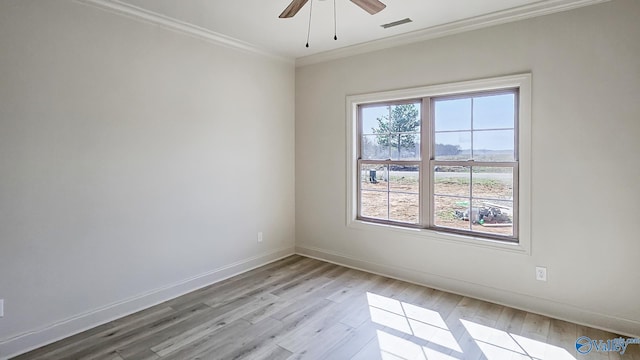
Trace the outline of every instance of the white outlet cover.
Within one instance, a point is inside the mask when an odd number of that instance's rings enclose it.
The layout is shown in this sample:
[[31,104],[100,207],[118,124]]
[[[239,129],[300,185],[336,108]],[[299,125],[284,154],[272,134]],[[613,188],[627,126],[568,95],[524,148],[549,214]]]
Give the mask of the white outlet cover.
[[545,267],[536,267],[536,280],[543,281],[547,281],[547,268]]
[[4,299],[0,299],[0,318],[4,317]]

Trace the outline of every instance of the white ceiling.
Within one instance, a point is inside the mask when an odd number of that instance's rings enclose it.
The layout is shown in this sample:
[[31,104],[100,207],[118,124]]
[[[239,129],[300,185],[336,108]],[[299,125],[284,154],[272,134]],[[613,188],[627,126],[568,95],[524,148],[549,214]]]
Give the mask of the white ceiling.
[[[502,17],[512,20],[566,9],[602,1],[598,0],[412,0],[382,0],[388,7],[376,15],[370,15],[348,0],[336,0],[338,41],[333,41],[333,0],[311,0],[292,19],[281,19],[277,17],[291,0],[106,0],[130,5],[217,33],[222,34],[252,45],[265,51],[289,58],[303,58],[355,45],[392,37],[389,41],[407,35],[423,33],[427,30],[451,27],[458,25],[468,27],[475,22],[487,25]],[[380,25],[406,18],[411,18],[414,22],[384,30]],[[313,1],[313,10],[311,26],[310,47],[305,47],[311,1]]]

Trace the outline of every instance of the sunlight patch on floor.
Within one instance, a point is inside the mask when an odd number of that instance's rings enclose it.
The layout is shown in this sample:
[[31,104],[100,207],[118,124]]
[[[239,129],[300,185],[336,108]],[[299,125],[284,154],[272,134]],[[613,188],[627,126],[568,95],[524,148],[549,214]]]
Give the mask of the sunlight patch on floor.
[[[367,292],[367,297],[371,321],[386,328],[377,330],[377,338],[381,358],[385,360],[447,360],[464,359],[464,352],[442,317],[438,312],[391,298]],[[467,333],[474,340],[470,344],[476,344],[487,360],[501,360],[505,359],[522,360],[577,360],[566,349],[518,335],[513,334],[468,320],[459,319]]]
[[[371,320],[378,324],[400,332],[454,351],[461,354],[462,350],[449,330],[444,321],[438,312],[400,301],[368,292],[367,297],[369,305]],[[417,350],[423,347],[408,340],[397,338],[402,340],[407,347],[409,343],[414,344]],[[446,355],[433,349],[424,348],[428,349],[432,357],[437,353],[441,355]],[[424,349],[418,352],[426,356]],[[393,335],[381,332],[389,336]]]
[[510,333],[473,322],[462,319],[460,321],[482,351],[488,360],[509,359],[560,360],[577,360],[566,349],[551,345],[546,343]]

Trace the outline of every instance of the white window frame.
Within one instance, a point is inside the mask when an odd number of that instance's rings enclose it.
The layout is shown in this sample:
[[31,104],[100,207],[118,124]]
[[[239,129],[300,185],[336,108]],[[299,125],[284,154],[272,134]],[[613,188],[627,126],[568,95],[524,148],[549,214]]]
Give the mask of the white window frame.
[[[464,243],[470,245],[529,254],[531,249],[531,73],[522,74],[406,89],[346,96],[346,157],[346,174],[347,196],[346,203],[347,227],[379,232],[389,235],[400,233],[430,240]],[[509,242],[481,236],[482,234],[464,235],[432,229],[419,228],[361,220],[357,219],[358,203],[358,181],[360,173],[358,167],[358,105],[383,102],[400,101],[409,99],[426,98],[509,89],[518,88],[518,119],[517,130],[518,174],[517,178],[518,200],[517,212],[518,222],[518,242]],[[424,168],[421,174],[421,186],[429,186],[432,174]],[[421,143],[428,146],[429,142],[425,138]],[[426,193],[421,191],[424,200]]]

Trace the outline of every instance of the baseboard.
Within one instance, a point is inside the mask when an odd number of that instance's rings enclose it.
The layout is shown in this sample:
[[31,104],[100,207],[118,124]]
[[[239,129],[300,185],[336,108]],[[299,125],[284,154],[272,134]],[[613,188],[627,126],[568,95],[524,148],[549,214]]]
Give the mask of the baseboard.
[[388,277],[443,291],[473,298],[545,316],[603,330],[624,336],[636,338],[640,336],[640,322],[624,319],[579,308],[572,305],[547,299],[484,286],[473,283],[388,264],[383,264],[320,248],[305,246],[296,246],[296,253],[305,256],[355,269]]
[[294,247],[288,247],[241,260],[179,282],[165,286],[131,298],[118,302],[66,319],[48,325],[41,328],[6,339],[0,340],[0,359],[6,359],[29,351],[122,317],[215,283],[294,254]]

